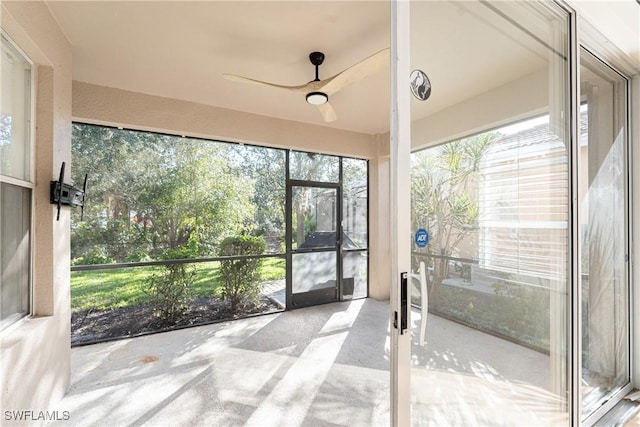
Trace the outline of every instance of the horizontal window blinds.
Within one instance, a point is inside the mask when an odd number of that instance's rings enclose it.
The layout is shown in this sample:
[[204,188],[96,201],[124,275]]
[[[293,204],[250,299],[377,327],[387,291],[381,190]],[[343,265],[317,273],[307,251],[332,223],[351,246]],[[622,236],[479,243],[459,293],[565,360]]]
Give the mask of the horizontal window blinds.
[[508,280],[534,285],[545,286],[560,272],[565,272],[568,235],[568,192],[567,153],[563,142],[549,130],[549,124],[541,124],[532,128],[510,135],[502,136],[484,157],[481,165],[478,192],[478,240],[478,259],[480,267],[508,275]]

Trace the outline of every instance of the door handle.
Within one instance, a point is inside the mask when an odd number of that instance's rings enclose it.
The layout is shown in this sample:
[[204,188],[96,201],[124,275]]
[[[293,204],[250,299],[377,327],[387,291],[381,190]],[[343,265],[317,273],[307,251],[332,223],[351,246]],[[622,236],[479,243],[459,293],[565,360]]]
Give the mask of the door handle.
[[396,310],[394,313],[394,326],[396,329],[400,328],[400,334],[403,335],[407,332],[408,328],[408,272],[401,272],[400,289],[400,314]]
[[400,323],[401,327],[400,331],[401,335],[405,334],[408,329],[408,296],[407,298],[408,290],[408,273],[404,271],[401,275],[401,321]]

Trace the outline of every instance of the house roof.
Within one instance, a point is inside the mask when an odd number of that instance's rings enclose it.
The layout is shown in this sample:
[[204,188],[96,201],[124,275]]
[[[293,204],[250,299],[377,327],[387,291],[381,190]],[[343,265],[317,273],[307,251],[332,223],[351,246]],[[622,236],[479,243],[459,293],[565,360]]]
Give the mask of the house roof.
[[[565,149],[564,142],[557,134],[552,131],[548,122],[546,122],[522,130],[501,136],[494,145],[488,159],[494,160],[498,158],[505,158],[504,154],[498,153],[509,153],[508,157],[521,157],[526,152],[532,155],[536,153],[546,153],[551,149],[556,148],[561,150]],[[586,137],[588,128],[587,111],[585,110],[580,113],[579,135],[581,145],[586,144]]]

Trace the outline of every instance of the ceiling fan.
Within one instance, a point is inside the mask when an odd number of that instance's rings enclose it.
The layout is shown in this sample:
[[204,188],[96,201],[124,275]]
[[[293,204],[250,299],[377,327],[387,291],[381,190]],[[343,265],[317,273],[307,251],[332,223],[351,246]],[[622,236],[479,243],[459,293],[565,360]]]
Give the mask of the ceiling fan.
[[316,105],[325,121],[330,122],[337,120],[336,112],[328,101],[330,96],[350,85],[359,81],[387,67],[390,61],[390,49],[386,48],[357,63],[333,76],[323,80],[319,80],[319,66],[324,62],[325,56],[322,52],[311,52],[308,59],[315,67],[315,79],[303,85],[290,86],[266,82],[231,74],[223,74],[224,78],[232,81],[273,87],[295,92],[304,93],[307,103]]

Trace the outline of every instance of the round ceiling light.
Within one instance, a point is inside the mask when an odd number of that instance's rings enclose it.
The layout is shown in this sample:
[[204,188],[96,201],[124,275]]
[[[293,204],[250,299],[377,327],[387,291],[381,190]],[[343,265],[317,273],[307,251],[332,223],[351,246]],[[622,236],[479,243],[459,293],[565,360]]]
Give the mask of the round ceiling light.
[[328,101],[328,97],[325,93],[321,92],[311,92],[306,95],[306,100],[309,104],[316,105],[320,105],[324,104]]

